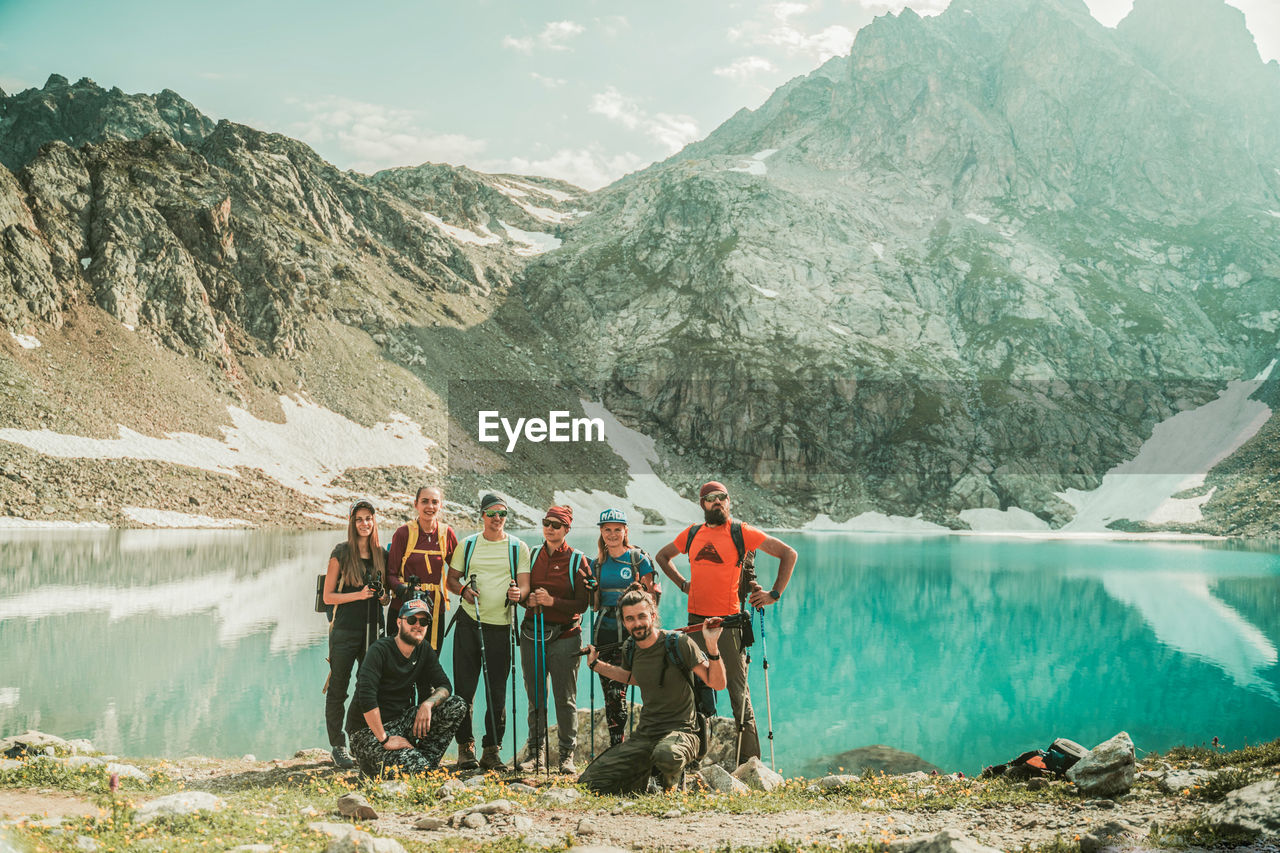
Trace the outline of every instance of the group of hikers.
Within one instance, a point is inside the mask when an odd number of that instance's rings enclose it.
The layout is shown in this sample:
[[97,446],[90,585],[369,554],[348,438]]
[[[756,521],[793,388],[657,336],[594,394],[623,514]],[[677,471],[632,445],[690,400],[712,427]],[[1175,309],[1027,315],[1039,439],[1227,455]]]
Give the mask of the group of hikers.
[[[760,757],[760,743],[748,688],[745,646],[750,644],[751,614],[779,600],[797,561],[795,549],[755,528],[731,519],[728,488],[713,480],[699,489],[704,522],[686,528],[652,558],[630,543],[626,513],[616,508],[599,513],[597,553],[589,556],[565,542],[574,521],[570,506],[550,506],[541,521],[543,540],[532,548],[505,530],[509,510],[500,495],[486,494],[478,504],[482,531],[460,540],[442,517],[444,501],[440,488],[423,487],[414,498],[415,520],[397,529],[385,551],[379,543],[376,508],[366,499],[350,507],[347,536],[331,553],[320,597],[330,613],[326,722],[334,763],[375,777],[391,770],[416,774],[436,769],[451,741],[457,740],[459,770],[507,771],[500,750],[506,729],[506,680],[512,679],[513,716],[517,645],[528,703],[528,738],[518,772],[551,771],[547,709],[554,702],[558,734],[558,773],[577,774],[577,677],[582,656],[600,680],[610,744],[583,771],[580,782],[603,794],[679,786],[685,769],[706,750],[699,722],[714,714],[716,690],[728,689],[737,731],[737,761]],[[688,597],[688,627],[669,632],[658,628],[657,600],[661,592],[658,568]],[[766,591],[755,579],[754,556],[757,549],[780,560],[774,587]],[[471,706],[482,683],[486,702],[480,755],[476,751]],[[627,685],[639,688],[643,708],[628,732]],[[454,632],[451,683],[437,654],[449,632]],[[672,562],[679,553],[689,557],[688,579]],[[588,642],[582,642],[583,614],[591,610]],[[352,672],[358,666],[353,697],[346,708]]]

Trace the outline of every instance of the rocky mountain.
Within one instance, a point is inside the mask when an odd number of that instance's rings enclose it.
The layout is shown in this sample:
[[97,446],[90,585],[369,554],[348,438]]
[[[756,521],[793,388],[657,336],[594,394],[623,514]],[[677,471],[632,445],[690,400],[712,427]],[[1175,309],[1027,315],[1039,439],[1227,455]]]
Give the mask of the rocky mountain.
[[[966,510],[1024,510],[1057,527],[1077,512],[1063,495],[1096,487],[1107,470],[1134,455],[1159,421],[1214,399],[1227,381],[1256,376],[1277,357],[1280,280],[1280,65],[1262,63],[1239,13],[1220,0],[1139,0],[1118,28],[1102,27],[1081,0],[957,0],[940,16],[884,15],[859,33],[851,52],[792,82],[673,157],[591,194],[552,180],[428,164],[364,176],[334,168],[298,141],[205,117],[175,94],[132,95],[54,76],[43,88],[0,98],[0,319],[18,341],[39,338],[41,349],[0,348],[5,428],[103,437],[123,426],[154,436],[178,429],[217,438],[230,403],[265,424],[286,418],[279,395],[298,394],[373,431],[395,411],[441,445],[427,468],[464,493],[497,483],[537,504],[562,488],[622,495],[637,466],[595,446],[523,448],[509,455],[475,442],[475,412],[497,397],[537,412],[593,399],[657,443],[641,465],[681,492],[711,474],[727,481],[752,518],[777,525],[877,512],[964,528]],[[32,433],[0,443],[0,516],[98,518],[121,524],[120,507],[148,500],[132,484],[156,483],[150,505],[229,515],[248,501],[263,518],[299,523],[324,507],[316,492],[284,512],[290,490],[283,475],[179,475],[168,462],[51,462]],[[1266,493],[1275,429],[1269,427],[1212,475],[1203,529],[1267,534],[1254,486]],[[423,468],[373,461],[328,483],[392,496],[414,490]],[[637,496],[645,516],[665,517]]]
[[[1057,525],[1075,512],[1056,493],[1095,487],[1106,469],[1132,456],[1155,422],[1212,397],[1225,380],[1252,377],[1276,357],[1280,284],[1280,135],[1280,73],[1261,62],[1238,12],[1214,0],[1143,1],[1115,31],[1096,23],[1081,0],[971,0],[930,19],[906,11],[880,18],[860,32],[850,54],[786,85],[757,110],[740,112],[700,143],[596,194],[597,213],[572,230],[563,249],[535,260],[522,278],[522,292],[533,314],[567,313],[596,324],[573,351],[578,371],[595,379],[607,405],[669,442],[734,471],[740,486],[786,496],[789,505],[842,517],[873,510],[952,524],[964,509],[1022,507]],[[1208,54],[1230,70],[1208,82],[1189,70]],[[1189,58],[1170,29],[1197,43]]]

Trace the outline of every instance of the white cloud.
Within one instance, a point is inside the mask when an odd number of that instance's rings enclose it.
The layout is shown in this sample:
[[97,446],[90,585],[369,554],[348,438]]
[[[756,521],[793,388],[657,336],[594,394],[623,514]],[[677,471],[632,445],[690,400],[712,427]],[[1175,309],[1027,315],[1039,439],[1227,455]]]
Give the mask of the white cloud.
[[502,42],[502,47],[529,54],[536,48],[554,51],[566,51],[570,49],[567,42],[585,32],[585,27],[575,22],[567,20],[547,23],[537,36],[516,37],[509,35],[505,36]]
[[565,79],[546,76],[535,72],[530,72],[530,77],[537,82],[549,89],[558,88],[567,82]]
[[415,165],[428,161],[454,163],[473,160],[481,155],[486,146],[486,142],[455,133],[442,133],[421,127],[420,116],[416,111],[334,97],[302,104],[308,118],[292,127],[291,132],[343,167],[365,172],[398,166]]
[[588,190],[597,189],[647,165],[652,161],[630,152],[613,155],[607,154],[598,146],[580,149],[562,149],[545,158],[526,158],[516,157],[505,161],[485,164],[485,171],[545,176],[561,179]]
[[897,13],[908,7],[922,16],[933,16],[945,11],[950,4],[952,0],[857,0],[858,5],[867,10],[877,14],[892,12]]
[[[797,2],[779,2],[767,6],[764,13],[728,31],[729,40],[749,45],[779,48],[788,56],[806,56],[824,62],[832,57],[848,54],[854,40],[855,33],[844,25],[832,24],[816,32],[808,32],[797,22],[792,20],[812,11],[809,5]],[[857,0],[864,7],[892,5],[878,0]],[[923,0],[924,4],[941,3],[944,7],[949,0]],[[918,0],[911,0],[913,6]]]
[[611,15],[594,19],[594,23],[599,27],[603,34],[609,37],[615,37],[620,35],[630,29],[630,21],[626,16],[620,15]]
[[776,73],[778,69],[770,60],[753,55],[739,59],[727,66],[716,68],[712,71],[715,75],[743,82],[750,81],[760,74]]
[[699,130],[695,119],[686,115],[659,113],[651,115],[640,106],[635,100],[624,95],[611,85],[603,92],[593,96],[590,111],[603,116],[630,130],[636,130],[659,142],[670,153],[674,153],[699,136]]

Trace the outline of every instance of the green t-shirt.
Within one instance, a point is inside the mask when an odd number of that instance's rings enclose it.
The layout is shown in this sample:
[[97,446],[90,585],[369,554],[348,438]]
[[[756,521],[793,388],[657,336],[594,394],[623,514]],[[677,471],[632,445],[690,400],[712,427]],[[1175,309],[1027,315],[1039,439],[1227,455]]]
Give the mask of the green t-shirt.
[[[511,582],[509,549],[511,541],[518,544],[517,574],[529,572],[530,550],[522,541],[508,535],[497,541],[486,540],[482,535],[477,537],[470,563],[470,576],[475,576],[480,605],[478,621],[492,625],[507,625],[511,622],[505,598]],[[453,553],[449,568],[462,573],[464,565],[465,544],[460,543]],[[460,604],[472,618],[477,618],[476,607],[464,600]]]
[[[694,694],[689,679],[698,679],[691,671],[708,660],[705,655],[685,634],[678,637],[677,648],[690,673],[688,677],[674,662],[666,660],[666,631],[659,631],[657,641],[647,649],[636,646],[632,660],[631,673],[640,690],[642,707],[636,733],[643,736],[660,738],[673,731],[697,732]],[[664,660],[667,669],[663,677]]]

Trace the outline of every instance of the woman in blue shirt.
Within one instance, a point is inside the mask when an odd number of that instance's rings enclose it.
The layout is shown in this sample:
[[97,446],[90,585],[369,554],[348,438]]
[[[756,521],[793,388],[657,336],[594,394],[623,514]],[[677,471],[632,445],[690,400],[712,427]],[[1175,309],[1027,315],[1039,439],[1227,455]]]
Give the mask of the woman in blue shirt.
[[[597,615],[591,643],[597,647],[620,643],[626,636],[617,611],[618,600],[633,582],[639,581],[648,592],[656,597],[657,579],[652,561],[642,549],[630,545],[625,512],[617,509],[607,509],[599,515],[598,555],[592,569],[597,586],[592,608]],[[625,687],[619,682],[600,676],[611,746],[623,741],[628,711],[624,699]],[[598,659],[607,663],[622,664],[622,652],[620,644],[603,652]]]

